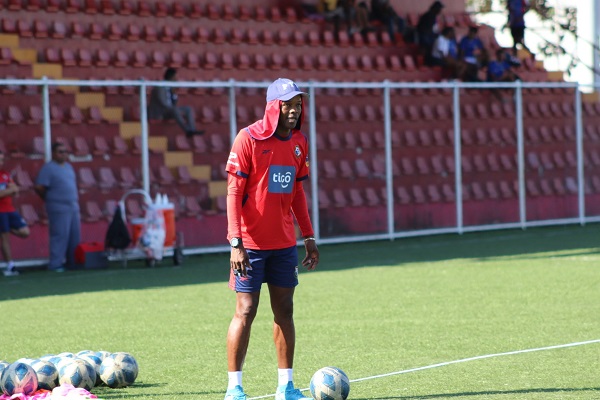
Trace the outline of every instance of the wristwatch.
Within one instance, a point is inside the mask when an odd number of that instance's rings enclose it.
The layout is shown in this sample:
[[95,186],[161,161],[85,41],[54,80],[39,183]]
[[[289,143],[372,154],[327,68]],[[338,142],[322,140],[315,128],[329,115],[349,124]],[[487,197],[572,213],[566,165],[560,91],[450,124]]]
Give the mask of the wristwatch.
[[231,239],[230,244],[232,248],[240,248],[241,244],[242,246],[242,242],[241,238],[235,237]]

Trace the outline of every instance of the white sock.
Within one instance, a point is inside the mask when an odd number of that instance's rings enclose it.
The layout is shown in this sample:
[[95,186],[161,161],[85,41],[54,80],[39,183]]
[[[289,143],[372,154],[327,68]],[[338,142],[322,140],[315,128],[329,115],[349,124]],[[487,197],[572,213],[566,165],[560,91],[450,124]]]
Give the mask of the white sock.
[[14,268],[14,262],[15,261],[11,260],[9,261],[8,261],[6,269],[8,270],[12,270],[10,269]]
[[234,372],[228,372],[228,378],[229,378],[227,390],[235,388],[235,386],[242,386],[242,371],[236,371]]
[[284,386],[288,384],[288,382],[292,381],[293,371],[293,369],[278,369],[278,385],[280,386]]

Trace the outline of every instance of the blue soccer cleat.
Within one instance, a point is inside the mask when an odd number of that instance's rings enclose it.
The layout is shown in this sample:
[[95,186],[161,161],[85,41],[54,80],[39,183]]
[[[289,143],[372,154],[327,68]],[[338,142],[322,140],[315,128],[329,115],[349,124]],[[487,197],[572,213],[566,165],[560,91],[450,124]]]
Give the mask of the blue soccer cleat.
[[246,400],[247,398],[246,394],[244,393],[243,389],[239,384],[232,389],[227,390],[224,400]]
[[304,396],[300,390],[295,388],[291,380],[287,385],[283,385],[278,387],[276,393],[275,400],[312,400],[312,398]]

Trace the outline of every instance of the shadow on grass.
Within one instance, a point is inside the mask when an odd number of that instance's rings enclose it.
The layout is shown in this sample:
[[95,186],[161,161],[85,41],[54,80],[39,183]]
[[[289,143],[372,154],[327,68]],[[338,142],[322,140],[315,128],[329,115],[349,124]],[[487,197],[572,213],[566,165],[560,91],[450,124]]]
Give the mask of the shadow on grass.
[[[483,261],[501,256],[510,256],[524,259],[541,257],[535,253],[562,251],[561,257],[588,255],[594,256],[599,254],[600,224],[583,226],[573,226],[497,231],[408,238],[389,241],[362,242],[320,246],[321,262],[316,272],[375,266],[400,266],[405,263],[438,261],[454,259],[477,259]],[[41,270],[27,270],[17,277],[8,278],[0,277],[0,301],[33,297],[110,290],[138,290],[150,288],[215,283],[226,283],[229,277],[229,252],[186,257],[182,267],[173,267],[172,259],[165,259],[155,267],[148,269],[143,261],[130,261],[125,269],[120,262],[113,262],[107,270],[80,270],[57,273]],[[299,247],[299,259],[304,258],[304,249]]]
[[600,392],[600,387],[596,387],[594,388],[539,388],[515,390],[497,391],[465,392],[458,393],[436,394],[416,396],[377,397],[361,398],[354,398],[354,400],[418,400],[437,399],[454,398],[478,396],[499,396],[505,396],[515,394],[543,393],[580,392],[592,391],[595,392]]

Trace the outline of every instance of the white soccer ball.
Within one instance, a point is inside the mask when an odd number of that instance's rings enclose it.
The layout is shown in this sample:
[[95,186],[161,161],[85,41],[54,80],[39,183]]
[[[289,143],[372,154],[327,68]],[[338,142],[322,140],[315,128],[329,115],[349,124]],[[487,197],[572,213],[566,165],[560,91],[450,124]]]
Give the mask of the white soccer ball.
[[58,386],[59,378],[58,370],[55,365],[50,362],[39,359],[34,361],[31,365],[36,374],[38,381],[38,388],[42,389],[51,390]]
[[310,390],[312,395],[315,400],[346,400],[349,394],[350,388],[350,383],[348,377],[341,369],[334,367],[325,367],[315,372],[310,382]]
[[96,377],[95,386],[102,384],[102,381],[100,375],[100,366],[102,362],[102,360],[95,353],[88,353],[80,355],[77,356],[77,359],[81,359],[90,364],[95,369],[96,373]]
[[11,364],[7,362],[8,361],[0,360],[0,375],[1,377],[2,373],[4,370],[6,368]]
[[103,350],[95,352],[97,353],[94,354],[99,357],[102,362],[105,358],[106,358],[110,356],[113,353],[106,351],[101,351]]
[[93,366],[87,362],[81,359],[73,359],[69,362],[62,364],[58,371],[59,373],[59,384],[61,385],[67,383],[79,388],[83,388],[89,391],[94,387],[96,380],[96,372]]
[[27,364],[20,362],[14,362],[4,369],[0,378],[0,387],[3,393],[9,396],[19,393],[27,395],[31,394],[38,389],[38,382],[36,374],[32,367]]
[[100,367],[100,373],[102,381],[109,387],[114,388],[126,387],[134,383],[138,373],[138,365],[136,360],[130,353],[124,352],[117,352],[104,359]]

